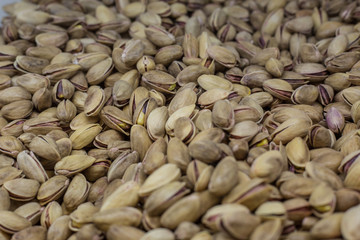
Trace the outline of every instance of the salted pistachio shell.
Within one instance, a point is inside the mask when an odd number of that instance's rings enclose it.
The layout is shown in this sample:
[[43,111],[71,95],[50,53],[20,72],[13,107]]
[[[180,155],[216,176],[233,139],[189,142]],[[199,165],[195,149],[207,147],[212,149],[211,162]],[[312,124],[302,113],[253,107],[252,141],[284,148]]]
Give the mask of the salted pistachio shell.
[[27,228],[26,228],[14,234],[12,238],[15,239],[19,240],[24,239],[32,239],[45,240],[46,238],[46,230],[44,227],[40,226],[32,226]]
[[32,225],[35,225],[39,220],[41,215],[44,208],[37,202],[28,202],[30,203],[25,203],[25,204],[17,208],[16,208],[14,212],[18,214],[23,217],[24,217],[30,221],[31,221]]
[[120,154],[111,164],[107,174],[108,180],[111,181],[117,178],[122,178],[126,170],[131,164],[136,163],[139,161],[139,155],[136,151],[130,152],[130,150],[127,150]]
[[16,178],[18,179],[13,179],[6,182],[5,182],[3,186],[9,193],[10,198],[17,201],[29,201],[35,198],[37,194],[40,184],[36,180],[28,179]]
[[70,219],[70,218],[67,214],[56,219],[54,223],[49,227],[47,234],[47,239],[66,239],[71,236],[71,231],[69,227]]
[[104,198],[103,203],[101,206],[100,211],[106,211],[104,210],[114,209],[127,206],[130,207],[135,207],[139,200],[139,197],[138,192],[140,187],[139,184],[133,181],[130,181],[123,184],[119,187],[111,194],[105,199]]
[[280,175],[282,171],[284,163],[283,158],[280,152],[278,151],[269,151],[262,154],[258,157],[255,160],[252,164],[250,170],[250,175],[259,178],[264,179],[266,182],[270,183],[276,180]]
[[82,203],[86,200],[90,189],[90,183],[86,180],[85,176],[81,174],[78,174],[74,176],[74,177],[71,181],[63,197],[63,202],[66,208],[66,209],[70,210],[75,209]]
[[112,240],[121,239],[125,239],[132,240],[141,239],[145,234],[145,232],[144,231],[134,227],[129,226],[113,225],[109,228],[109,229],[106,234],[107,239]]
[[14,167],[10,166],[6,166],[0,169],[0,185],[2,185],[6,182],[10,180],[17,179],[22,173],[22,171]]
[[251,210],[255,209],[261,204],[267,200],[270,195],[271,190],[262,179],[254,178],[247,182],[241,182],[227,195],[223,198],[222,203],[236,203],[243,204]]
[[0,221],[0,229],[5,232],[11,234],[13,234],[26,228],[31,226],[31,222],[25,218],[13,212],[7,211],[0,211],[2,217]]
[[41,214],[40,220],[41,226],[46,227],[44,228],[49,228],[52,223],[59,217],[63,215],[63,211],[60,204],[56,201],[51,201],[53,202],[48,203]]
[[13,136],[1,136],[0,139],[0,152],[4,154],[12,157],[16,157],[23,149],[24,151],[24,147],[20,140]]
[[92,223],[92,218],[95,213],[99,211],[99,207],[95,207],[92,203],[88,202],[86,202],[79,205],[76,210],[70,213],[70,222],[68,225],[71,231],[79,231],[80,228],[86,224],[91,223]]
[[203,74],[197,79],[198,83],[203,89],[208,90],[215,88],[219,88],[230,91],[233,90],[233,86],[230,81],[215,75],[211,75]]
[[237,167],[235,159],[231,157],[226,157],[219,162],[215,168],[211,176],[209,183],[208,188],[210,192],[216,195],[221,195],[219,196],[225,195],[238,183],[237,174]]
[[131,207],[120,207],[122,208],[112,209],[106,210],[98,212],[94,214],[93,219],[94,223],[100,230],[107,231],[112,224],[119,224],[127,226],[139,226],[141,221],[142,216],[142,212],[135,208]]
[[68,178],[64,176],[58,175],[60,176],[55,176],[50,178],[50,179],[43,183],[41,185],[38,192],[37,197],[41,205],[46,205],[47,203],[58,199],[63,195],[67,188],[70,182]]
[[309,149],[305,142],[302,138],[298,137],[297,137],[292,140],[286,145],[286,151],[288,159],[290,163],[295,169],[295,171],[297,171],[302,172],[305,167],[306,163],[310,161],[310,154]]
[[132,124],[132,120],[131,119],[126,112],[123,111],[114,106],[106,106],[101,110],[100,117],[108,127],[119,131],[123,133],[128,136]]
[[224,66],[229,68],[234,67],[236,63],[236,59],[234,54],[230,51],[227,49],[223,47],[214,45],[214,46],[209,47],[207,50],[207,54],[213,59],[220,64]]
[[336,196],[333,190],[325,183],[320,183],[314,190],[310,196],[309,201],[309,202],[313,209],[314,214],[319,217],[322,217],[330,215],[335,211],[336,201]]
[[287,143],[296,137],[304,137],[309,129],[310,128],[310,124],[309,120],[300,118],[291,118],[282,123],[279,127],[277,127],[275,131],[271,134],[272,140],[276,143],[283,142],[284,144]]
[[93,157],[85,155],[71,155],[63,158],[57,163],[56,164],[54,168],[56,174],[61,175],[68,176],[72,176],[76,174],[77,173],[81,172],[92,165],[95,161],[96,159]]
[[87,92],[88,94],[84,104],[84,111],[87,117],[88,116],[97,116],[100,112],[102,108],[105,104],[106,98],[105,93],[103,89],[97,86],[91,86],[88,90]]
[[96,124],[89,124],[81,127],[76,130],[75,131],[70,137],[71,142],[72,140],[72,145],[73,149],[81,149],[91,143],[95,138],[101,131],[102,129],[100,125]]
[[175,164],[167,163],[169,164],[165,164],[156,170],[146,179],[144,183],[140,188],[138,193],[140,197],[147,196],[149,196],[152,192],[170,182],[175,181],[180,178],[180,170]]
[[157,216],[163,213],[169,207],[184,196],[190,192],[185,186],[185,183],[177,182],[179,181],[175,181],[170,183],[169,183],[158,189],[151,194],[146,201],[144,207],[148,214],[152,216]]
[[25,151],[20,152],[17,157],[17,163],[20,169],[22,170],[26,177],[36,180],[41,183],[42,183],[48,180],[48,175],[39,161],[33,152],[25,150]]
[[199,192],[205,190],[208,186],[214,167],[212,166],[204,163],[198,160],[194,160],[189,163],[186,170],[188,181],[192,183],[194,191]]
[[139,239],[142,240],[156,240],[154,239],[163,240],[175,240],[175,234],[171,231],[165,228],[158,228],[149,231]]
[[191,105],[196,103],[197,97],[195,92],[190,88],[187,88],[183,90],[178,92],[177,93],[171,101],[168,107],[169,115],[171,115],[179,109],[183,107]]
[[218,199],[215,195],[211,194],[207,191],[204,191],[199,193],[194,193],[181,199],[174,204],[163,213],[160,219],[161,225],[167,228],[171,229],[175,229],[181,222],[188,221],[192,222],[195,221],[210,208],[215,205],[218,201]]

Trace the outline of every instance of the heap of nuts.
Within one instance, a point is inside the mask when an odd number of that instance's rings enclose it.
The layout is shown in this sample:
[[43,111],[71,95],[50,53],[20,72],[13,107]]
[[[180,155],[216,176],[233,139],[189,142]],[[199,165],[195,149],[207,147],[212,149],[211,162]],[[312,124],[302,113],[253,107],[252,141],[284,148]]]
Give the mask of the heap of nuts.
[[24,0],[3,6],[8,16],[3,18],[0,39],[0,240],[218,240],[273,240],[360,239],[360,22],[360,1],[346,0],[147,0]]

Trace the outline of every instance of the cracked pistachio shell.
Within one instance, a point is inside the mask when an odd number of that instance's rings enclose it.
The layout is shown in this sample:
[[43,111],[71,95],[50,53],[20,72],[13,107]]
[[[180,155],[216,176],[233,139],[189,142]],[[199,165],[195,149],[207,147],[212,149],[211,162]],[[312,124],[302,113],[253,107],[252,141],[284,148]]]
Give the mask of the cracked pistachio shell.
[[149,137],[153,140],[155,140],[161,138],[165,135],[165,125],[168,118],[169,117],[168,108],[164,106],[156,108],[152,111],[151,111],[148,117],[147,122],[147,130]]
[[187,221],[180,223],[178,227],[176,228],[175,233],[176,237],[180,239],[189,239],[197,233],[200,232],[200,228],[197,224]]
[[46,230],[44,227],[40,226],[32,226],[27,228],[26,228],[18,232],[13,235],[12,239],[16,240],[31,239],[46,240]]
[[154,44],[159,47],[163,47],[174,44],[175,42],[175,38],[172,34],[160,27],[152,25],[145,29],[145,33],[148,40],[149,40]]
[[6,210],[5,211],[10,209],[10,203],[11,205],[9,194],[6,189],[2,188],[0,190],[0,211]]
[[231,104],[228,100],[219,100],[217,101],[216,101],[213,107],[212,114],[212,120],[215,126],[216,126],[225,130],[230,130],[234,127],[235,123],[235,115],[234,110]]
[[84,106],[84,111],[87,117],[88,116],[96,116],[98,115],[105,104],[106,102],[106,98],[104,90],[101,87],[97,86],[91,86],[88,90],[87,92],[88,94],[85,101]]
[[166,156],[167,144],[164,138],[159,138],[153,143],[151,145],[146,153],[142,162],[144,168],[144,172],[149,175],[154,171],[166,163]]
[[166,122],[165,127],[166,131],[170,136],[174,136],[174,132],[175,124],[178,119],[182,117],[186,117],[192,119],[197,114],[198,110],[194,108],[196,107],[195,104],[192,104],[178,109],[171,115],[170,116]]
[[250,171],[250,175],[259,178],[263,179],[268,183],[270,183],[276,180],[280,175],[282,171],[284,163],[283,158],[280,152],[276,151],[272,150],[274,151],[268,151],[264,153],[257,157],[253,163],[251,165]]
[[220,88],[229,91],[233,90],[233,86],[232,83],[224,78],[215,75],[211,75],[203,74],[197,79],[198,83],[201,87],[207,91],[208,90],[216,88]]
[[186,172],[187,177],[189,182],[193,183],[193,187],[194,191],[199,192],[205,190],[208,186],[214,167],[212,166],[204,163],[198,160],[193,160],[188,164]]
[[18,178],[17,179],[13,179],[5,182],[2,186],[8,191],[9,195],[10,198],[17,201],[29,201],[35,198],[39,189],[40,185],[38,181],[32,179],[28,179]]
[[171,231],[165,228],[158,228],[149,231],[143,235],[140,239],[141,240],[175,240],[175,234]]
[[230,132],[230,138],[233,139],[243,139],[249,142],[259,131],[260,130],[259,126],[255,122],[246,120],[246,121],[239,122],[234,125]]
[[222,219],[218,222],[219,228],[222,232],[226,232],[227,233],[231,236],[233,236],[238,239],[249,239],[250,235],[261,222],[261,218],[250,213],[244,212],[242,212],[238,214],[234,213],[231,213],[224,215]]
[[266,201],[270,195],[271,190],[267,184],[262,179],[254,178],[247,182],[241,182],[227,195],[223,198],[222,203],[237,203],[242,204],[252,210],[256,209],[259,205]]
[[90,85],[94,85],[99,84],[105,80],[110,74],[112,70],[114,67],[112,58],[109,57],[96,64],[89,69],[86,75],[87,80]]
[[268,92],[275,97],[276,97],[283,100],[290,100],[291,96],[293,92],[292,86],[287,82],[283,80],[279,79],[269,79],[264,82],[263,85],[264,90]]
[[14,167],[10,166],[6,166],[2,168],[0,168],[0,185],[2,185],[6,182],[10,180],[17,179],[22,174],[22,170],[20,170]]
[[58,147],[55,141],[51,138],[47,136],[41,135],[38,136],[34,138],[33,138],[31,142],[30,141],[29,149],[33,152],[38,156],[50,161],[51,162],[56,162],[60,160],[61,158]]
[[192,120],[186,117],[181,117],[176,120],[174,128],[174,136],[180,139],[186,144],[187,144],[193,139],[197,132],[196,126]]
[[2,116],[7,119],[10,120],[14,120],[19,119],[26,118],[31,115],[34,105],[30,100],[18,100],[20,101],[15,101],[6,105],[2,107],[1,112]]
[[24,203],[26,204],[19,206],[21,207],[16,208],[14,212],[24,217],[29,220],[32,224],[33,225],[37,224],[40,218],[42,212],[44,208],[37,202],[31,202],[27,203]]
[[43,183],[41,185],[38,192],[37,197],[41,205],[45,205],[50,202],[59,199],[63,195],[67,188],[70,182],[68,178],[64,176],[60,175],[59,176],[55,176],[50,178],[50,179]]
[[93,221],[96,227],[103,231],[107,231],[112,224],[117,224],[127,226],[132,226],[136,227],[140,225],[142,216],[142,212],[139,210],[135,208],[131,207],[123,207],[115,209],[110,209],[98,212],[93,215]]
[[129,117],[127,113],[114,106],[105,106],[101,111],[100,117],[103,122],[109,127],[113,129],[117,130],[128,136],[129,136],[129,131],[131,127],[132,123],[132,121],[130,117]]
[[182,171],[185,171],[191,159],[187,146],[179,139],[179,138],[175,137],[173,139],[172,137],[168,143],[167,150],[167,161],[170,163],[176,164]]
[[230,68],[235,67],[236,61],[235,55],[229,50],[224,47],[223,47],[215,45],[214,46],[208,47],[207,52],[208,55],[217,62],[222,65],[228,68]]
[[96,159],[93,157],[85,155],[71,155],[63,158],[58,162],[56,164],[54,168],[56,174],[61,175],[68,176],[72,176],[76,174],[77,173],[81,172],[89,167],[94,163]]
[[150,195],[146,200],[145,203],[144,208],[147,213],[151,216],[158,216],[162,214],[164,212],[172,205],[180,199],[189,193],[190,193],[190,190],[186,188],[185,183],[183,182],[174,181],[163,186],[152,193]]
[[3,216],[0,219],[0,229],[5,232],[10,234],[14,234],[15,233],[31,226],[31,222],[25,218],[13,212],[7,211],[0,211],[1,216]]
[[200,160],[206,163],[214,163],[218,161],[219,161],[222,156],[222,151],[220,147],[215,142],[208,140],[203,140],[199,141],[191,142],[188,149],[189,149],[190,156],[191,156],[196,159]]
[[325,182],[334,189],[340,189],[343,187],[343,183],[340,177],[336,173],[325,166],[315,162],[312,161],[307,163],[305,167],[306,173],[306,175],[312,178],[312,179],[320,181]]
[[218,163],[211,175],[211,177],[209,181],[208,188],[209,192],[219,196],[223,196],[227,194],[238,183],[238,179],[237,174],[238,174],[237,165],[235,159],[231,157],[225,157]]
[[324,217],[330,215],[335,211],[336,203],[336,196],[333,190],[330,186],[325,183],[320,183],[314,190],[311,194],[309,200],[310,205],[312,206],[314,215],[315,215],[319,217]]
[[24,151],[24,147],[20,140],[13,136],[0,136],[0,152],[11,157],[16,157],[23,149]]
[[130,152],[130,150],[127,150],[120,154],[111,164],[107,174],[108,179],[111,183],[112,180],[119,178],[118,179],[122,178],[126,170],[131,164],[136,163],[139,161],[139,155],[136,151]]
[[341,237],[341,224],[344,214],[345,213],[335,213],[333,214],[325,217],[316,222],[314,226],[311,228],[310,233],[312,237],[320,239],[332,238],[336,238]]
[[44,228],[49,228],[54,221],[59,217],[63,215],[63,211],[60,204],[56,201],[51,201],[53,202],[48,203],[44,209],[42,213],[40,218],[40,222],[41,226],[46,227]]
[[47,66],[42,70],[42,74],[52,81],[57,80],[63,79],[67,79],[75,75],[81,68],[81,66],[75,64],[67,63],[55,63]]
[[90,184],[82,174],[78,174],[73,177],[63,197],[63,203],[68,210],[76,209],[78,206],[86,200],[90,189]]
[[219,224],[218,224],[226,214],[230,214],[234,212],[239,214],[244,213],[250,213],[249,209],[244,206],[240,204],[220,204],[222,205],[217,205],[211,208],[206,212],[202,218],[202,223],[209,228],[215,231],[221,230],[219,228]]
[[312,85],[304,85],[294,90],[294,91],[291,96],[291,99],[294,104],[306,104],[310,105],[314,103],[318,98],[319,94],[318,92],[318,88]]
[[33,152],[25,150],[25,151],[20,152],[17,157],[17,163],[20,170],[22,170],[26,177],[32,179],[36,180],[41,183],[45,182],[49,179],[48,175],[38,159],[37,158]]
[[171,229],[175,229],[181,222],[188,221],[194,222],[211,207],[218,203],[219,199],[214,195],[206,191],[202,191],[204,192],[194,193],[183,198],[178,201],[166,210],[162,215],[160,219],[161,225],[167,228]]
[[280,192],[284,197],[284,198],[288,199],[296,197],[308,198],[318,184],[318,181],[314,180],[314,179],[297,176],[289,178],[283,182],[280,187]]
[[70,219],[69,228],[73,231],[77,231],[84,225],[92,222],[92,217],[95,213],[99,211],[99,207],[94,206],[91,202],[87,202],[78,206],[76,210],[70,213]]
[[23,56],[19,55],[21,56],[17,56],[15,61],[14,64],[15,68],[19,71],[25,73],[33,73],[40,74],[42,73],[42,69],[48,65],[49,65],[49,61],[46,59],[39,58],[27,56]]
[[273,220],[267,221],[257,226],[253,232],[251,233],[250,240],[258,240],[262,239],[263,240],[272,239],[276,239],[280,238],[283,228],[281,220],[277,219],[275,219]]
[[304,137],[307,133],[309,130],[311,125],[309,120],[301,118],[290,118],[278,126],[275,130],[271,135],[272,140],[277,144],[281,142],[285,144],[291,141],[293,138],[298,137]]
[[302,138],[298,137],[297,137],[292,140],[286,145],[286,151],[288,160],[292,167],[294,167],[296,172],[301,172],[304,170],[306,163],[310,161],[310,154],[309,149],[306,143]]
[[359,234],[358,227],[360,226],[360,222],[358,219],[358,215],[360,212],[360,206],[358,205],[349,209],[345,212],[341,221],[341,232],[343,237],[347,239],[356,239],[360,237],[360,232]]
[[283,203],[279,201],[270,201],[262,204],[256,209],[255,214],[256,215],[260,217],[264,220],[269,220],[276,219],[285,220],[287,217],[286,209]]
[[149,196],[152,192],[170,182],[175,181],[179,179],[181,175],[181,172],[179,168],[174,164],[169,163],[163,165],[156,170],[151,174],[148,177],[140,188],[138,193],[140,197],[142,197]]
[[111,209],[114,209],[122,207],[135,207],[139,200],[139,196],[138,192],[140,187],[139,184],[133,181],[129,181],[124,183],[114,191],[105,199],[104,199],[100,209],[100,212]]
[[130,138],[131,150],[139,153],[139,159],[142,161],[144,158],[146,153],[150,146],[151,146],[152,142],[146,130],[146,128],[140,125],[133,125],[131,128],[130,134]]
[[106,233],[106,238],[109,240],[116,240],[121,239],[136,240],[141,239],[145,234],[145,232],[144,231],[134,227],[128,226],[117,225],[113,224],[115,225],[110,226],[109,230]]
[[47,239],[54,239],[58,240],[67,239],[71,234],[72,233],[69,227],[70,221],[71,221],[69,216],[67,214],[56,219],[54,223],[49,227],[47,234]]
[[348,188],[358,190],[360,187],[358,186],[360,186],[358,178],[356,178],[357,172],[359,171],[360,167],[360,165],[356,163],[354,163],[347,171],[347,173],[344,182],[344,186]]
[[57,107],[56,117],[61,121],[65,122],[69,122],[76,116],[77,110],[76,106],[69,100],[64,100],[60,102]]
[[99,124],[89,124],[81,127],[75,130],[70,137],[71,142],[72,140],[72,145],[73,149],[82,149],[93,141],[97,135],[101,132],[102,128]]
[[147,119],[149,115],[150,112],[157,107],[157,105],[156,100],[150,97],[150,98],[143,99],[136,107],[136,108],[133,114],[133,123],[135,124],[142,125],[146,127],[147,125]]

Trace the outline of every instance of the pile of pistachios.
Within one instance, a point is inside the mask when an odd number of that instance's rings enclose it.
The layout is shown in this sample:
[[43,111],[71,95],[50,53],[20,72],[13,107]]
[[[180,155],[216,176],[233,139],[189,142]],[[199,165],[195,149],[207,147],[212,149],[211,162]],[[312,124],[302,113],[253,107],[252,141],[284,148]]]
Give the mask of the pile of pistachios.
[[8,16],[2,19],[0,42],[0,240],[263,240],[360,239],[360,1],[346,0],[178,0],[22,0],[2,7]]

